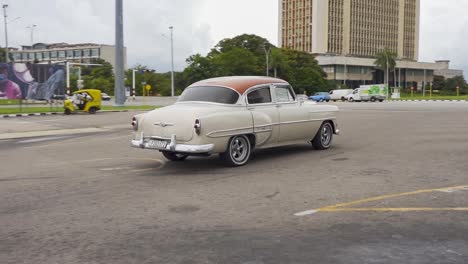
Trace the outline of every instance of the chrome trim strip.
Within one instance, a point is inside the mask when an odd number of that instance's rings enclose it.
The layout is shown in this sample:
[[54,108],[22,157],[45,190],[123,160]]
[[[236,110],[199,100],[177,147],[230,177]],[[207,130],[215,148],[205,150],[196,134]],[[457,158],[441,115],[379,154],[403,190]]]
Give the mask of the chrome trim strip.
[[220,130],[213,131],[205,135],[207,135],[207,136],[215,133],[230,132],[238,130],[242,130],[251,129],[253,128],[250,126],[248,127],[236,128],[232,129]]
[[160,123],[156,123],[152,125],[164,127],[170,126],[174,126],[174,123],[158,122]]
[[[231,129],[223,130],[212,131],[212,132],[206,134],[207,137],[214,138],[224,137],[244,134],[249,132],[243,131],[238,131],[240,130],[248,130],[253,129],[253,133],[258,133],[269,132],[273,130],[273,126],[292,124],[295,124],[313,122],[331,120],[336,120],[336,116],[331,118],[325,118],[317,119],[303,120],[284,122],[266,124],[252,127],[247,127]],[[213,135],[216,134],[221,133],[225,133],[228,132],[233,132],[235,133],[230,133],[222,135]]]

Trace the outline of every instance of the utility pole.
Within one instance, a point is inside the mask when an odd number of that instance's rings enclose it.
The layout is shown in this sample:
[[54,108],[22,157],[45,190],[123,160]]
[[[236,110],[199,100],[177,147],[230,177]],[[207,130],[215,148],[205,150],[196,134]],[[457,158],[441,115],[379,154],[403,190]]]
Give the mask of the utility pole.
[[30,38],[31,46],[33,46],[34,42],[34,28],[38,26],[34,24],[32,25],[27,27],[29,30],[30,28],[31,33],[30,31]]
[[269,56],[271,51],[271,47],[267,44],[269,43],[264,43],[264,47],[263,47],[265,52],[266,58],[266,76],[269,76]]
[[136,91],[135,89],[136,83],[135,77],[136,78],[135,74],[137,70],[133,69],[132,72],[132,88],[133,100],[135,100],[136,94],[135,95]]
[[118,106],[123,106],[126,100],[124,90],[124,56],[123,21],[123,0],[116,0],[115,3],[115,49],[115,58],[116,62],[115,67],[115,85],[114,83],[115,105]]
[[5,4],[1,7],[3,7],[4,15],[4,22],[5,40],[5,46],[6,62],[9,62],[9,54],[8,37],[8,32],[7,27],[8,29],[7,23],[8,25],[7,18],[7,10],[6,10],[8,6],[9,5]]
[[173,26],[171,26],[169,27],[171,35],[170,39],[171,41],[171,95],[173,98],[175,94],[174,87],[174,57],[173,40]]

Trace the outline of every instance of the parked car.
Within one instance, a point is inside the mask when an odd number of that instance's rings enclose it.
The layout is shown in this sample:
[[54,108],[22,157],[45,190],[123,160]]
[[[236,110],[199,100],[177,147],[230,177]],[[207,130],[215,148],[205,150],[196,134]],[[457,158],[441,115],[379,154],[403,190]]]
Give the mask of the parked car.
[[351,89],[335,89],[337,90],[332,90],[329,92],[330,100],[333,100],[335,103],[337,100],[346,101],[346,96],[350,94],[355,90]]
[[66,100],[68,98],[67,95],[63,94],[64,95],[58,95],[54,94],[51,98],[51,99],[56,100]]
[[297,96],[296,94],[297,100],[307,101],[309,98],[307,95],[304,94],[298,94]]
[[339,133],[336,117],[338,107],[330,105],[319,105],[306,101],[298,100],[291,86],[284,80],[267,77],[222,77],[200,81],[186,88],[175,104],[134,116],[132,122],[134,132],[131,146],[138,148],[156,150],[161,152],[168,160],[175,161],[185,160],[189,155],[206,156],[216,153],[227,166],[241,166],[247,163],[251,156],[253,150],[291,144],[310,142],[316,149],[322,150],[330,148],[334,135]]
[[381,84],[383,85],[363,85],[356,89],[352,93],[347,96],[347,100],[351,102],[355,102],[366,101],[376,102],[378,100],[379,102],[383,102],[386,98],[386,96],[387,90],[386,85]]
[[310,95],[309,99],[317,102],[321,102],[325,101],[329,102],[330,100],[330,96],[328,92],[318,92],[311,96]]
[[108,94],[104,93],[101,93],[102,100],[105,101],[110,101],[111,99],[111,98]]

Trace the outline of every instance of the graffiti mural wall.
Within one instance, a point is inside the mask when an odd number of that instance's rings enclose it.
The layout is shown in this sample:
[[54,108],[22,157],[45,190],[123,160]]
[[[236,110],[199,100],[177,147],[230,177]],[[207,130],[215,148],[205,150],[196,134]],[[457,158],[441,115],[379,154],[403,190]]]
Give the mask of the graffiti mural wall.
[[44,99],[48,100],[52,98],[53,95],[63,95],[65,91],[64,87],[65,75],[64,66],[49,64],[48,65],[42,64],[7,63],[0,63],[0,99],[30,99],[34,100]]

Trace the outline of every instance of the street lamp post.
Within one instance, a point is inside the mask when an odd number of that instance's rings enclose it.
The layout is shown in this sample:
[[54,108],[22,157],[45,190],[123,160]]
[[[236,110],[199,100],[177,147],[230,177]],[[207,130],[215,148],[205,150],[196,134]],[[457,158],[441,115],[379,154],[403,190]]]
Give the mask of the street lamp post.
[[29,30],[30,28],[31,33],[30,31],[30,37],[31,47],[34,43],[34,28],[35,28],[38,26],[34,24],[32,25],[27,27]]
[[269,76],[269,56],[271,51],[271,47],[267,44],[269,43],[265,43],[263,47],[265,52],[266,58],[266,76]]
[[124,106],[126,99],[124,88],[124,43],[123,20],[123,0],[115,0],[115,54],[115,78],[114,82],[115,104],[117,106]]
[[133,99],[134,101],[136,96],[135,91],[136,93],[135,89],[136,83],[135,77],[136,79],[135,74],[138,71],[134,69],[132,71],[132,89]]
[[170,37],[171,43],[171,95],[173,98],[175,94],[174,87],[174,56],[173,39],[173,26],[171,26],[169,27],[171,35]]
[[3,7],[4,15],[4,22],[5,40],[5,47],[6,53],[5,51],[6,57],[6,62],[9,62],[9,55],[8,40],[8,36],[7,23],[8,25],[7,18],[7,10],[6,10],[8,6],[9,5],[5,4],[1,7]]

